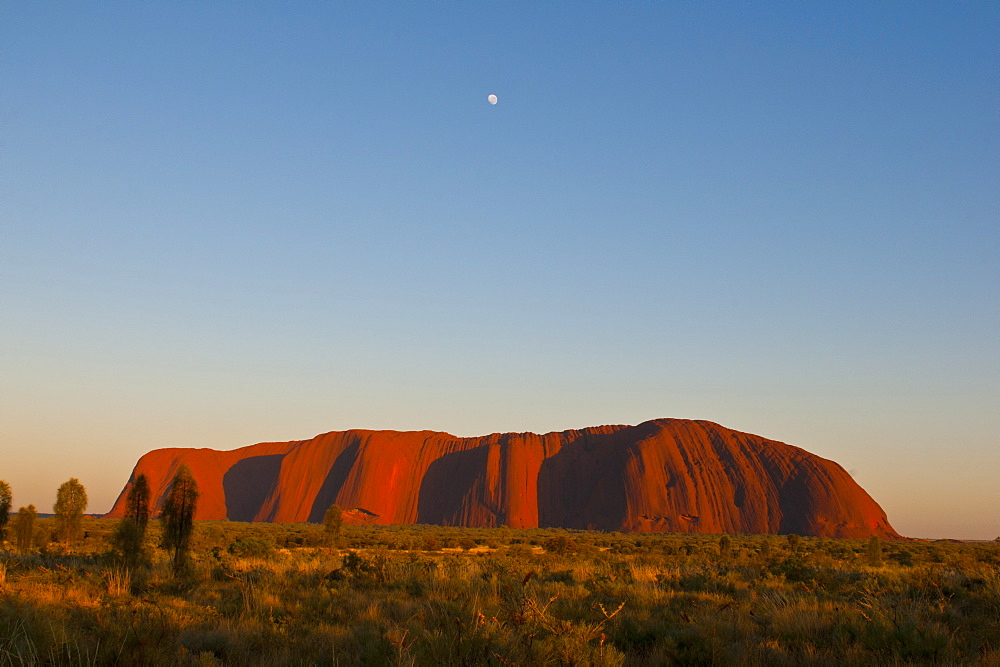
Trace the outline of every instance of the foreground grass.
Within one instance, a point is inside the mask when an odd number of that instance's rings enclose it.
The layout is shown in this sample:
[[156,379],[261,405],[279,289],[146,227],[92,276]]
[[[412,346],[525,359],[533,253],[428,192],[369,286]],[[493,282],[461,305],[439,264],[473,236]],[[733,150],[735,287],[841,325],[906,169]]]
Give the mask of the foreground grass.
[[1000,663],[1000,544],[912,543],[870,544],[861,541],[753,536],[629,535],[549,530],[481,530],[428,527],[348,527],[336,547],[324,546],[319,526],[200,522],[190,569],[174,578],[164,554],[152,548],[150,565],[127,570],[103,554],[114,520],[89,520],[87,539],[70,553],[52,545],[30,553],[0,553],[0,663],[171,664],[668,664],[672,663],[801,664]]

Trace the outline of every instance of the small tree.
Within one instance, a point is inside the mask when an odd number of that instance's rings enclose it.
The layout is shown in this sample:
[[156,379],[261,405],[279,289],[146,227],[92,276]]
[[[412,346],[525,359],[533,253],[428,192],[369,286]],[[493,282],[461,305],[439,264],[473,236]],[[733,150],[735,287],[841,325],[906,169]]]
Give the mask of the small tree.
[[764,558],[770,557],[772,550],[772,545],[771,540],[766,536],[761,543],[760,553]]
[[6,528],[9,518],[12,502],[12,494],[10,486],[7,482],[0,480],[0,541],[6,540]]
[[148,523],[150,511],[149,505],[150,501],[150,491],[147,478],[144,473],[140,473],[134,480],[126,498],[125,514],[125,518],[133,520],[137,526],[139,526],[144,533]]
[[37,512],[34,505],[29,505],[27,508],[23,507],[19,508],[15,528],[15,536],[18,549],[23,550],[29,549],[33,546],[35,537],[35,527],[37,516]]
[[880,540],[876,535],[872,535],[867,542],[866,547],[866,556],[869,564],[874,566],[880,564],[882,559],[882,546]]
[[146,531],[149,517],[149,501],[150,495],[147,479],[144,474],[139,474],[133,481],[126,497],[125,514],[111,537],[112,546],[119,556],[128,564],[134,566],[139,564],[145,560],[145,551],[144,547]]
[[728,560],[732,555],[731,538],[727,535],[722,535],[719,540],[718,546],[719,548],[719,554],[721,559]]
[[56,521],[56,534],[67,547],[79,539],[82,535],[82,519],[88,503],[87,494],[81,483],[76,478],[72,478],[60,486],[57,492],[56,502],[53,507]]
[[343,522],[343,516],[341,508],[336,504],[332,504],[326,511],[324,515],[324,530],[326,534],[328,543],[333,544],[340,538]]
[[798,553],[800,546],[800,537],[796,534],[788,534],[786,539],[788,544],[789,550],[793,553]]
[[170,552],[175,574],[179,573],[186,562],[190,539],[193,530],[196,507],[199,494],[197,483],[186,465],[182,465],[174,476],[163,505],[160,517],[163,525],[162,546]]

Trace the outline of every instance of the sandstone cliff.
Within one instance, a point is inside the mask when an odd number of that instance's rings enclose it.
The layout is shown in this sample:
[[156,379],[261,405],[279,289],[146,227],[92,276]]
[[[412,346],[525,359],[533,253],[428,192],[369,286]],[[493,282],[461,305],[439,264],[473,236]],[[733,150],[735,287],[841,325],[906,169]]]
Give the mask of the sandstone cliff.
[[[318,521],[333,502],[346,510],[348,522],[419,523],[487,527],[507,525],[514,528],[545,526],[623,531],[712,533],[792,533],[817,536],[898,538],[881,508],[839,465],[789,445],[701,421],[660,419],[633,426],[605,426],[545,434],[509,433],[464,439],[438,432],[351,431],[327,433],[305,441],[259,444],[229,451],[173,448],[153,451],[141,457],[132,474],[146,473],[157,510],[178,465],[188,464],[201,488],[198,519],[289,522]],[[108,516],[121,517],[128,484]]]

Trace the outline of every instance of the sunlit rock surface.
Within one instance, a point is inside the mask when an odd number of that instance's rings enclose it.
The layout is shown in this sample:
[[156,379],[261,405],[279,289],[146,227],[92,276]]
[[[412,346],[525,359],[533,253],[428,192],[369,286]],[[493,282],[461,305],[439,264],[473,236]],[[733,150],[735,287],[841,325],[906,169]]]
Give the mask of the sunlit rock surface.
[[[831,537],[898,537],[879,505],[837,464],[790,445],[731,430],[707,421],[659,419],[632,426],[603,426],[545,434],[509,433],[467,438],[432,431],[408,432],[355,430],[327,433],[305,441],[259,444],[229,451],[175,448],[155,450],[141,457],[132,474],[146,473],[157,510],[178,467],[187,463],[200,486],[197,519],[288,522],[321,521],[326,508],[335,503],[345,510],[346,523],[408,524],[419,523],[482,527],[561,527],[620,531],[706,533],[787,533]],[[128,484],[108,516],[121,517]]]

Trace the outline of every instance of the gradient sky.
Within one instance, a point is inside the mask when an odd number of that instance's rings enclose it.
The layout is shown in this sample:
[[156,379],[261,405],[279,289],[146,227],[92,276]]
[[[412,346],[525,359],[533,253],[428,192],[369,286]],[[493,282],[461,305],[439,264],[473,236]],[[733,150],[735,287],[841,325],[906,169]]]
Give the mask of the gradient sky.
[[805,3],[281,3],[6,3],[0,7],[0,477],[12,485],[15,503],[50,511],[59,483],[76,476],[88,488],[92,511],[107,512],[141,453],[164,446],[228,448],[352,428],[431,429],[472,436],[501,431],[548,431],[666,417],[706,419],[802,447],[845,466],[886,511],[897,531],[910,536],[992,539],[1000,535],[1000,8],[997,2]]

